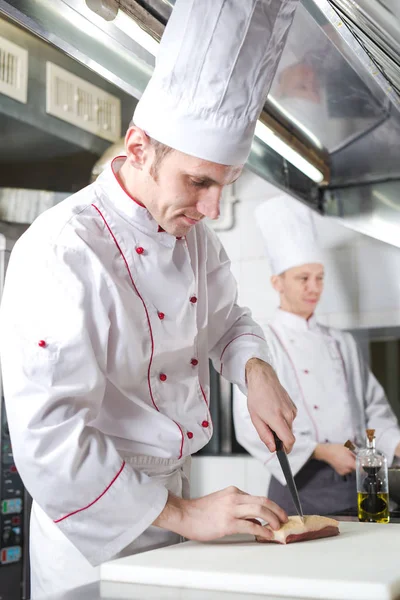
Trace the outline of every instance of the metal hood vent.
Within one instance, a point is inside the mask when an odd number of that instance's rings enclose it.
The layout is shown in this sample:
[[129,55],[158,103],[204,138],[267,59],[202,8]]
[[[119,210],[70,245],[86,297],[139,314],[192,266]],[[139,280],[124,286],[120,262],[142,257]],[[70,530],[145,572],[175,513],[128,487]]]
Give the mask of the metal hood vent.
[[[261,118],[270,128],[324,174],[323,185],[317,185],[264,143],[256,139],[247,165],[259,175],[320,211],[343,219],[350,227],[392,243],[395,235],[385,234],[384,222],[393,225],[400,211],[400,80],[400,0],[301,0],[272,86]],[[159,40],[173,8],[174,0],[54,0],[46,0],[0,0],[0,11],[49,41],[137,98],[141,95],[154,67],[154,57],[117,26],[112,16],[119,10],[132,18],[155,39]],[[94,13],[88,6],[98,4],[111,12],[107,20]]]
[[[400,3],[396,0],[381,0],[374,2],[367,0],[330,0],[331,10],[326,7],[325,14],[338,33],[341,21],[346,26],[341,32],[347,53],[351,52],[351,62],[363,76],[368,76],[370,85],[374,79],[380,91],[370,88],[382,111],[379,118],[348,144],[338,148],[331,156],[331,181],[324,195],[324,213],[340,218],[343,224],[350,228],[400,248],[400,166],[398,158],[400,151]],[[383,90],[384,98],[378,96]]]
[[[298,8],[279,67],[261,118],[268,126],[325,174],[325,184],[318,189],[263,143],[256,139],[247,165],[261,176],[326,214],[340,218],[346,226],[400,247],[400,160],[400,0],[303,0]],[[150,21],[142,17],[142,26],[149,30],[153,19],[165,26],[176,0],[121,0],[121,7],[132,14],[132,7],[144,9]]]
[[[319,189],[299,172],[259,140],[255,140],[248,164],[253,171],[324,213],[341,219],[346,226],[392,244],[400,245],[398,230],[400,223],[400,64],[400,0],[303,0],[298,8],[279,67],[261,118],[276,133],[325,174],[325,184]],[[151,31],[154,20],[161,26],[165,26],[176,0],[120,0],[121,7],[138,20],[145,29]],[[154,37],[159,37],[159,31],[153,30]]]
[[331,0],[332,5],[362,47],[396,92],[400,94],[400,2],[396,0],[381,0],[373,2],[369,0],[359,0],[355,2],[347,0]]

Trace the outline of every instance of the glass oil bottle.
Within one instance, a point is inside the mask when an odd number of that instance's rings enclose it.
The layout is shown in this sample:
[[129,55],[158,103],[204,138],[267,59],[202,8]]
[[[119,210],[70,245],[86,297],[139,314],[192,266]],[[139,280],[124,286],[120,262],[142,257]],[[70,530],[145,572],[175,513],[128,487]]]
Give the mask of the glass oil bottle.
[[356,460],[357,494],[358,498],[358,517],[359,521],[365,522],[388,523],[390,519],[389,512],[388,477],[387,461],[386,457],[375,448],[375,430],[371,429],[367,429],[367,443],[366,448],[357,451]]

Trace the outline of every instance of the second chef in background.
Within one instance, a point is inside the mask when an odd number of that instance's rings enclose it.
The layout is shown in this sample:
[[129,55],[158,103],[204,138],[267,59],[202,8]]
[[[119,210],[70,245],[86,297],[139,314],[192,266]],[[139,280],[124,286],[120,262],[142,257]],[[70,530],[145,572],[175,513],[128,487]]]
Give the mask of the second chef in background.
[[[347,439],[363,444],[365,428],[375,428],[377,447],[387,456],[389,466],[400,454],[400,428],[383,390],[365,363],[353,338],[349,333],[319,324],[314,313],[324,288],[324,270],[322,254],[317,242],[311,210],[289,197],[280,196],[261,204],[255,213],[265,241],[272,272],[271,283],[279,295],[280,305],[265,332],[272,354],[272,362],[281,382],[298,407],[298,416],[294,424],[296,442],[289,459],[301,498],[303,509],[307,514],[331,514],[356,507],[355,455],[343,445]],[[294,508],[277,459],[260,441],[249,415],[245,396],[236,390],[234,404],[234,420],[237,439],[248,452],[263,462],[272,476],[268,496],[291,514]]]

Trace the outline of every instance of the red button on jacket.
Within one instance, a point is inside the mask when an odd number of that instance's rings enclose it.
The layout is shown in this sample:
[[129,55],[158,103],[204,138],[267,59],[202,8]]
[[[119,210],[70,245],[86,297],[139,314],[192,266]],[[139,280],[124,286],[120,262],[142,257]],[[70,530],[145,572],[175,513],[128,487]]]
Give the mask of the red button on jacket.
[[193,433],[191,432],[187,432],[187,435],[189,439],[192,439],[193,437]]
[[165,318],[165,314],[162,312],[158,312],[158,316],[160,320],[163,320]]
[[138,247],[137,246],[136,251],[139,254],[143,254],[144,252],[144,248],[142,247]]
[[209,422],[206,420],[205,419],[202,423],[202,427],[204,428],[208,428],[209,426]]
[[190,299],[190,301],[193,305],[194,304],[197,302],[197,298],[196,296],[192,296]]
[[38,343],[39,346],[43,348],[47,346],[46,341],[44,340],[40,340]]
[[166,381],[167,379],[167,375],[163,373],[161,373],[159,377],[160,380],[162,381]]
[[194,366],[197,366],[198,364],[198,360],[196,358],[192,358],[191,360],[191,364]]

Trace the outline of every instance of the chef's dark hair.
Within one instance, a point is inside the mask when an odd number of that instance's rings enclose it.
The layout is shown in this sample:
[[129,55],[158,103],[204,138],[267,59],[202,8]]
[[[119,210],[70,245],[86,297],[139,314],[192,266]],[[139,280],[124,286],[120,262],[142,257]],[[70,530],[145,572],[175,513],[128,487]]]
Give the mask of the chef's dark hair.
[[162,160],[174,149],[158,141],[153,138],[149,137],[150,142],[154,149],[155,153],[155,157],[152,165],[150,171],[151,175],[156,179],[158,174],[158,170]]

